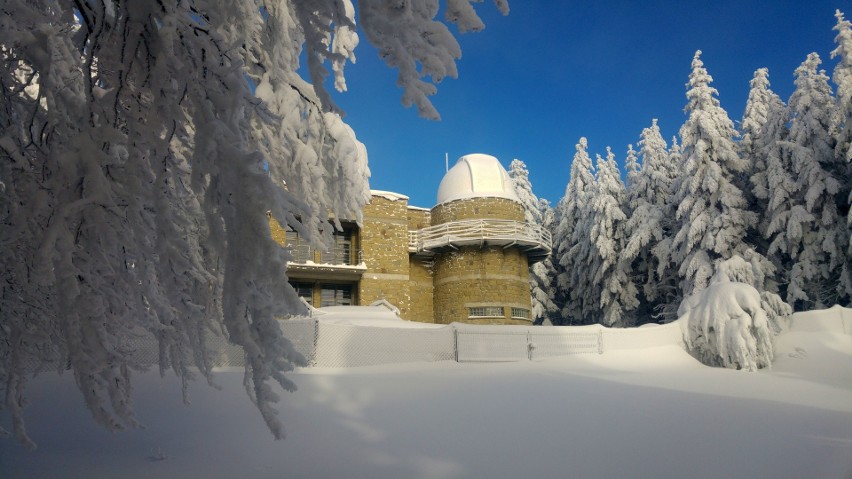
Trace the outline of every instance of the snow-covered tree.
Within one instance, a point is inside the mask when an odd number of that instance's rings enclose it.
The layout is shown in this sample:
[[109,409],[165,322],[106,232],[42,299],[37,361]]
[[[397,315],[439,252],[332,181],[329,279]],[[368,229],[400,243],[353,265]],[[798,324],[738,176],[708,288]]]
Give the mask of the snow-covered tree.
[[834,30],[838,32],[835,38],[836,47],[830,57],[839,59],[833,72],[832,78],[837,88],[836,142],[835,149],[835,155],[838,162],[838,168],[845,169],[845,184],[840,185],[845,188],[848,195],[845,199],[841,194],[840,200],[845,201],[848,208],[845,237],[848,246],[839,284],[841,299],[848,301],[852,298],[852,206],[852,160],[852,23],[845,19],[843,14],[838,9],[835,14],[837,21]]
[[634,184],[639,181],[641,169],[641,166],[638,160],[638,154],[633,147],[633,144],[629,144],[625,160],[626,179],[625,186],[628,192],[628,206],[632,208],[629,200],[633,198],[633,194],[632,193]]
[[716,273],[707,287],[686,298],[681,305],[678,312],[679,320],[683,322],[684,340],[690,353],[706,365],[753,371],[770,366],[774,356],[772,329],[759,292],[749,282],[754,280],[751,266],[736,254],[728,260],[720,262]]
[[[746,170],[743,174],[744,180],[738,185],[744,192],[751,209],[760,217],[763,213],[761,203],[756,199],[755,180],[758,184],[758,188],[763,188],[765,183],[766,164],[757,152],[756,142],[768,120],[771,108],[780,100],[769,88],[769,73],[767,68],[761,68],[755,71],[753,78],[750,82],[750,89],[741,125],[740,155],[747,164]],[[763,241],[757,230],[752,230],[759,235],[748,239],[752,242],[757,243]]]
[[588,233],[580,230],[594,185],[591,159],[587,153],[588,143],[586,138],[580,138],[571,164],[570,177],[564,196],[557,205],[553,232],[554,252],[554,266],[557,270],[556,285],[556,303],[561,307],[561,318],[563,323],[578,323],[584,320],[584,308],[579,298],[580,288],[587,286],[579,282],[579,275],[583,266],[582,261],[587,255],[588,241],[581,245],[577,242],[579,238],[588,238]]
[[[195,366],[210,381],[211,370],[205,345],[208,334],[222,334],[246,351],[247,389],[275,437],[284,437],[273,405],[278,399],[269,382],[291,391],[295,387],[283,374],[303,360],[282,336],[276,318],[302,310],[285,277],[286,252],[271,239],[266,213],[316,242],[329,238],[328,215],[357,219],[369,195],[366,150],[340,117],[324,85],[330,64],[336,90],[346,90],[344,68],[358,42],[354,5],[350,0],[183,2],[32,0],[6,0],[0,20],[0,238],[0,379],[17,438],[32,447],[23,423],[26,383],[34,368],[69,367],[96,421],[112,430],[136,425],[131,402],[131,372],[146,367],[132,354],[131,341],[142,336],[159,341],[161,372],[171,369],[187,383]],[[360,25],[390,65],[399,69],[404,104],[415,104],[422,116],[437,116],[426,97],[434,91],[433,81],[454,75],[460,48],[444,24],[434,20],[440,2],[361,2]],[[466,1],[448,1],[447,17],[465,30],[482,24]],[[312,84],[298,76],[303,53]]]
[[688,84],[686,113],[689,117],[680,130],[685,161],[676,194],[678,203],[676,214],[678,225],[672,242],[671,261],[679,266],[682,293],[687,296],[706,287],[713,272],[713,265],[717,259],[726,259],[744,250],[746,246],[743,241],[748,229],[756,223],[756,215],[748,209],[742,192],[734,182],[735,177],[745,172],[748,165],[740,158],[735,140],[737,134],[730,119],[718,102],[716,89],[711,87],[712,78],[704,67],[699,50],[695,55]]
[[[532,290],[533,314],[539,324],[552,325],[554,320],[558,319],[560,310],[555,301],[555,289],[554,284],[556,276],[556,270],[553,263],[553,254],[543,260],[532,265],[531,270],[532,278],[536,280],[537,284]],[[548,200],[539,198],[539,209],[542,220],[541,226],[548,231],[552,231],[555,219],[555,213]]]
[[754,140],[753,150],[755,161],[760,165],[751,178],[754,195],[764,204],[759,227],[762,235],[768,242],[765,253],[781,272],[789,262],[789,234],[796,235],[801,228],[799,224],[803,221],[810,221],[813,217],[794,201],[797,189],[788,149],[784,147],[788,137],[789,110],[778,97],[774,96],[769,103],[767,120]]
[[[525,222],[546,228],[550,226],[544,224],[545,215],[551,216],[550,223],[552,223],[552,213],[547,202],[543,202],[534,194],[529,177],[529,172],[524,162],[515,158],[510,164],[509,173],[515,191],[524,207]],[[544,318],[552,316],[557,309],[552,297],[553,268],[551,259],[549,257],[543,261],[530,265],[530,283],[532,306],[532,316],[538,323]]]
[[796,71],[796,88],[789,101],[791,115],[788,138],[781,146],[790,156],[796,191],[795,204],[804,209],[796,216],[795,229],[787,228],[788,253],[793,262],[789,270],[789,282],[786,301],[795,305],[829,306],[836,301],[839,276],[846,250],[845,221],[841,222],[837,206],[841,192],[841,183],[833,174],[837,169],[832,126],[835,104],[828,78],[823,71],[817,71],[821,62],[817,53],[811,53]]
[[755,71],[753,78],[750,82],[750,89],[740,129],[741,139],[739,144],[742,157],[749,165],[749,173],[753,175],[760,168],[755,160],[755,140],[762,130],[768,119],[770,109],[778,98],[769,88],[768,68],[761,68]]
[[675,171],[670,162],[679,158],[670,154],[665,141],[662,137],[656,118],[651,126],[643,130],[639,144],[642,169],[628,187],[628,207],[631,213],[625,226],[625,243],[623,253],[625,258],[632,262],[633,276],[637,284],[642,285],[640,297],[641,309],[640,318],[649,316],[664,300],[664,296],[660,292],[664,284],[658,271],[661,262],[653,250],[669,235],[674,208],[669,204]]
[[599,293],[598,311],[595,315],[600,323],[606,326],[626,327],[635,324],[634,318],[626,313],[638,307],[637,292],[630,276],[631,261],[621,254],[625,242],[624,233],[627,216],[624,211],[626,200],[626,190],[612,152],[607,147],[607,158],[597,157],[595,192],[591,200],[588,232],[591,245],[590,257],[583,269],[588,271],[591,279],[588,283],[593,288],[585,287],[595,296]]

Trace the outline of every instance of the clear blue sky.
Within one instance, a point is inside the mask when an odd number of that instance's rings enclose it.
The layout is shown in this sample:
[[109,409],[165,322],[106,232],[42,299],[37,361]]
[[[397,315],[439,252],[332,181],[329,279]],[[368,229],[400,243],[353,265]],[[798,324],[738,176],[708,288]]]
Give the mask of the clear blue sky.
[[741,119],[754,70],[768,66],[773,90],[786,101],[793,90],[793,71],[811,51],[819,53],[829,76],[835,62],[829,58],[834,46],[835,9],[852,18],[852,2],[839,0],[599,1],[573,2],[534,0],[513,0],[510,15],[502,17],[490,1],[476,6],[487,27],[482,32],[457,35],[463,50],[458,79],[445,79],[432,99],[443,119],[438,122],[425,120],[400,104],[401,91],[396,85],[396,72],[387,68],[363,35],[357,51],[357,64],[347,66],[348,93],[334,95],[360,140],[368,147],[372,188],[407,194],[412,205],[430,207],[435,204],[437,188],[445,170],[444,153],[449,153],[451,167],[460,155],[476,152],[496,155],[506,167],[515,157],[527,163],[534,192],[555,204],[564,193],[575,145],[581,136],[588,137],[590,153],[604,155],[606,146],[611,146],[622,166],[628,143],[637,144],[641,132],[656,117],[668,142],[684,122],[685,88],[694,52],[701,48],[703,62],[714,80],[722,106],[736,123]]

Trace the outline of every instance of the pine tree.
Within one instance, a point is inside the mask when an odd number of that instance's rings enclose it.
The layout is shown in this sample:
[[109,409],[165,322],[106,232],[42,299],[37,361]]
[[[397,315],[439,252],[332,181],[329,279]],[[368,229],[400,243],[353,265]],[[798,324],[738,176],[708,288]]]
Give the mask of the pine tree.
[[835,151],[835,155],[840,169],[845,168],[845,183],[840,186],[845,187],[846,195],[845,199],[842,192],[839,196],[847,210],[845,238],[847,245],[839,285],[839,300],[852,301],[852,206],[852,160],[852,23],[845,19],[843,14],[838,9],[835,14],[838,22],[834,28],[838,33],[834,40],[837,46],[831,54],[831,58],[840,58],[834,70],[832,78],[837,88],[837,99],[838,105],[836,119],[837,130]]
[[572,161],[569,181],[564,195],[557,205],[554,232],[554,266],[557,272],[556,281],[556,303],[561,307],[561,320],[563,324],[583,322],[583,306],[579,299],[581,293],[580,289],[588,286],[578,282],[578,269],[584,268],[580,258],[586,256],[587,244],[579,245],[578,238],[589,235],[578,232],[594,185],[591,159],[587,153],[588,143],[586,138],[580,138]]
[[762,129],[755,137],[753,148],[756,163],[762,166],[752,176],[754,194],[764,205],[759,228],[762,235],[768,242],[765,253],[775,266],[778,271],[783,273],[789,262],[789,244],[788,235],[801,229],[799,222],[812,220],[812,216],[794,202],[797,189],[790,157],[788,149],[783,146],[787,140],[789,132],[787,126],[790,118],[788,107],[775,95],[770,98],[767,119]]
[[[526,222],[533,225],[548,228],[550,224],[544,224],[545,215],[552,224],[552,213],[546,200],[542,201],[533,193],[528,170],[523,161],[516,159],[511,162],[509,172],[515,191],[524,207]],[[530,266],[530,285],[532,305],[532,317],[539,323],[545,318],[554,315],[557,309],[553,300],[553,268],[551,259],[549,258]]]
[[747,249],[743,241],[749,227],[756,223],[756,215],[748,210],[742,191],[735,185],[735,178],[746,171],[747,165],[739,156],[735,138],[737,134],[731,121],[715,96],[719,92],[710,86],[712,79],[704,67],[698,50],[695,55],[688,84],[686,113],[689,117],[680,130],[685,161],[677,195],[678,204],[676,215],[678,223],[672,244],[672,261],[679,266],[682,293],[686,296],[706,287],[714,271],[714,263],[719,259],[726,259]]
[[755,143],[768,119],[770,110],[779,99],[769,88],[768,68],[761,68],[755,71],[753,78],[750,82],[750,90],[741,124],[741,131],[740,152],[743,159],[749,163],[748,173],[750,178],[760,174],[765,171],[765,164],[761,163],[755,151],[756,147]]
[[650,249],[657,264],[656,275],[657,280],[652,287],[655,291],[652,297],[655,302],[653,307],[654,317],[663,322],[669,322],[677,319],[677,312],[683,296],[680,286],[679,267],[673,260],[673,248],[675,231],[678,227],[676,213],[679,202],[676,194],[680,189],[685,178],[681,174],[684,160],[682,147],[678,140],[677,136],[672,136],[671,146],[665,155],[660,157],[666,160],[660,162],[659,174],[652,175],[654,187],[651,191],[666,192],[665,196],[655,196],[662,209],[661,231],[662,239]]
[[638,306],[637,292],[630,276],[631,261],[623,257],[624,232],[627,215],[623,212],[626,201],[626,190],[612,152],[607,147],[607,159],[597,157],[595,193],[590,205],[589,221],[592,226],[588,229],[591,246],[590,260],[587,264],[591,279],[590,283],[596,286],[591,290],[595,297],[600,290],[599,299],[594,315],[602,325],[623,327],[635,324],[634,318],[626,314]]
[[641,166],[638,160],[637,152],[634,149],[632,144],[629,144],[625,159],[626,179],[625,187],[627,188],[628,194],[628,207],[632,208],[634,203],[631,191],[635,191],[634,185],[639,179],[641,175]]
[[[539,324],[552,325],[554,320],[559,321],[560,310],[556,303],[554,298],[556,270],[553,264],[553,254],[543,260],[532,265],[531,270],[532,276],[538,284],[532,291],[533,301],[533,314]],[[548,200],[539,198],[539,211],[542,219],[541,227],[551,232],[555,219],[555,213]]]
[[658,288],[660,284],[657,272],[659,261],[652,251],[666,236],[668,221],[673,210],[667,203],[671,194],[671,186],[673,170],[668,164],[670,156],[655,119],[650,127],[643,130],[639,143],[642,162],[640,171],[628,188],[628,209],[632,212],[625,226],[625,244],[623,253],[625,258],[632,262],[633,275],[637,283],[642,285],[640,297],[640,321],[649,320],[659,297]]
[[791,116],[788,139],[781,146],[789,154],[796,185],[795,204],[803,208],[796,222],[798,228],[792,229],[788,226],[788,251],[793,263],[789,271],[789,285],[787,291],[787,301],[796,307],[827,306],[834,304],[837,298],[837,287],[845,250],[845,228],[841,228],[837,205],[841,184],[832,173],[837,169],[831,119],[835,116],[835,102],[825,73],[817,70],[821,62],[817,53],[811,53],[796,71],[796,88],[789,101]]

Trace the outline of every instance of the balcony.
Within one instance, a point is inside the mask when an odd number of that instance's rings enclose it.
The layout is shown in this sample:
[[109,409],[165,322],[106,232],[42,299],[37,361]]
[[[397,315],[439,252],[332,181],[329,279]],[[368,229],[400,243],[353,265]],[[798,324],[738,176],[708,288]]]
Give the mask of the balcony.
[[367,268],[362,259],[362,250],[354,249],[348,244],[336,244],[331,250],[322,250],[305,243],[289,244],[285,248],[293,258],[287,265],[288,274],[292,277],[322,279],[358,279]]
[[458,221],[432,226],[416,231],[409,231],[409,252],[416,254],[432,254],[471,245],[488,246],[516,247],[526,251],[531,262],[540,261],[551,253],[551,237],[550,232],[538,225],[510,220],[490,220],[468,220]]

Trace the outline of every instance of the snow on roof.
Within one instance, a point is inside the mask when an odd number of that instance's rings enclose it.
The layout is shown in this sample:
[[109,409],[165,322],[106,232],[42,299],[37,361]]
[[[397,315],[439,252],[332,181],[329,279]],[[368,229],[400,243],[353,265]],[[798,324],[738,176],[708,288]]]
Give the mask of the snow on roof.
[[408,209],[412,210],[421,211],[431,211],[431,209],[422,207],[408,205]]
[[485,197],[498,197],[520,202],[507,171],[500,163],[498,159],[490,155],[477,153],[463,156],[456,163],[445,175],[438,188],[437,203],[440,204],[455,200],[462,199]]
[[375,196],[382,197],[391,201],[408,200],[409,197],[398,193],[380,190],[370,190],[371,196]]

